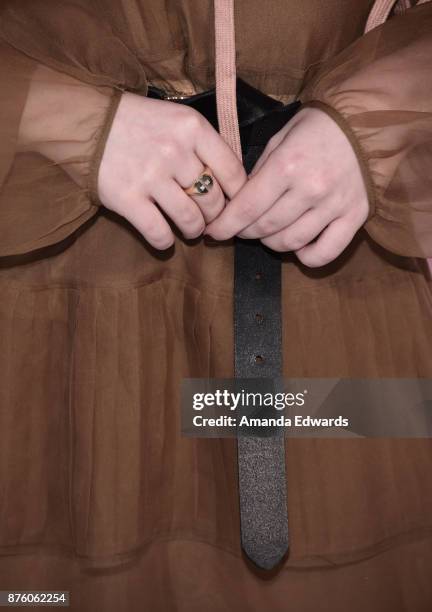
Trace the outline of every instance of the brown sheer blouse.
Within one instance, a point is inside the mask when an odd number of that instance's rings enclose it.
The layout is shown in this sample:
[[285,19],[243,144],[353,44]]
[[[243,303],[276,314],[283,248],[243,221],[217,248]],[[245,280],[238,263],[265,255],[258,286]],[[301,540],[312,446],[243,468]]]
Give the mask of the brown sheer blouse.
[[[154,251],[125,220],[103,208],[97,197],[97,172],[107,135],[123,90],[146,96],[148,83],[187,95],[214,85],[213,4],[208,0],[3,0],[0,7],[0,581],[1,589],[70,589],[75,610],[288,610],[327,610],[426,611],[432,608],[432,588],[427,568],[432,562],[432,447],[431,440],[288,440],[286,457],[291,535],[291,555],[277,575],[265,578],[246,564],[240,552],[235,442],[231,440],[188,439],[180,437],[179,392],[182,377],[231,377],[233,370],[232,303],[232,243],[210,244],[201,239],[186,241],[178,235],[175,246],[164,254]],[[346,133],[356,152],[369,193],[370,217],[343,255],[320,269],[307,269],[290,253],[283,255],[283,358],[286,377],[430,377],[432,373],[432,294],[423,259],[432,255],[432,2],[412,8],[362,37],[372,0],[235,0],[238,75],[266,93],[286,101],[298,98],[329,113]]]

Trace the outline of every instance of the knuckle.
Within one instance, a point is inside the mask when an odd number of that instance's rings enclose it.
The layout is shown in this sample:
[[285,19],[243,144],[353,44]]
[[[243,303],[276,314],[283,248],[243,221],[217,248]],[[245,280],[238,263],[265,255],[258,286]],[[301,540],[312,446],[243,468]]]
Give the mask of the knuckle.
[[257,230],[263,234],[268,235],[272,234],[276,232],[278,228],[277,220],[272,217],[268,217],[261,220],[257,222]]
[[329,178],[325,172],[317,172],[311,176],[307,184],[307,191],[309,196],[315,199],[323,198],[329,191],[330,182]]
[[178,144],[174,139],[166,140],[159,142],[159,153],[162,159],[166,160],[171,161],[175,159],[179,156],[180,152],[180,148]]
[[293,237],[290,241],[290,250],[295,251],[300,249],[306,245],[309,241],[308,239],[300,235],[299,236]]
[[303,232],[299,232],[294,235],[289,234],[282,237],[281,241],[284,247],[284,250],[291,251],[295,251],[300,249],[304,246],[310,241],[310,237]]
[[262,244],[263,244],[272,250],[276,252],[282,252],[286,250],[281,240],[280,239],[270,238],[266,238],[268,239],[263,239],[261,240]]
[[205,225],[203,222],[200,226],[194,229],[190,228],[186,230],[182,231],[185,238],[190,239],[194,239],[200,236],[203,232],[205,227]]
[[163,222],[155,219],[147,214],[146,216],[142,218],[140,226],[143,235],[154,248],[161,250],[169,248],[174,243],[174,236],[170,227]]
[[290,177],[296,174],[297,168],[297,162],[293,157],[283,154],[277,151],[271,154],[273,167],[276,172],[283,177]]
[[143,185],[148,186],[154,185],[160,177],[161,169],[161,165],[160,161],[154,158],[149,160],[149,163],[144,165],[141,170],[140,177],[140,181]]
[[[336,257],[344,250],[348,243],[343,235],[338,236],[334,236],[334,238],[331,245],[327,245],[326,247],[322,247],[324,256],[328,257],[330,261]],[[354,235],[352,232],[352,236]]]
[[189,108],[188,107],[187,112],[182,119],[182,126],[183,130],[189,134],[191,133],[195,133],[201,130],[203,125],[203,119],[202,115],[193,109]]
[[174,241],[174,236],[170,230],[160,230],[157,232],[148,231],[146,236],[155,248],[159,250],[163,250],[167,249],[173,245]]
[[121,214],[125,216],[128,211],[135,209],[137,206],[141,206],[144,199],[143,194],[144,190],[140,190],[136,184],[131,184],[131,185],[123,187],[116,196],[115,203],[115,207],[112,207],[112,209]]
[[199,224],[191,225],[184,229],[183,231],[183,235],[188,238],[195,238],[201,235],[204,230],[205,226],[205,225],[204,221],[200,221]]
[[285,252],[289,252],[294,250],[294,247],[292,241],[284,237],[282,237],[279,242],[280,248],[280,250]]
[[201,214],[198,214],[197,212],[185,209],[182,214],[180,223],[182,232],[185,237],[193,238],[199,236],[203,231],[205,227],[205,222]]
[[245,225],[248,225],[256,220],[257,215],[255,206],[253,202],[248,200],[242,204],[241,210],[238,211],[239,217],[240,215]]
[[197,226],[201,221],[201,216],[192,206],[184,205],[178,213],[178,218],[182,225],[193,228]]

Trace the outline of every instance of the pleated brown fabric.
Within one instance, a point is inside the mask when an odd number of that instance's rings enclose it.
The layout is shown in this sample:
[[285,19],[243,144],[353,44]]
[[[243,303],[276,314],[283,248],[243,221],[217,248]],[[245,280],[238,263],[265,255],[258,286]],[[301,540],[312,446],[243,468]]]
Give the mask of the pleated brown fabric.
[[[432,590],[428,569],[432,562],[432,444],[430,440],[288,439],[286,458],[291,536],[291,554],[279,571],[268,576],[251,567],[241,555],[235,441],[181,438],[179,406],[180,383],[183,377],[228,377],[233,375],[233,245],[177,239],[174,247],[163,254],[152,249],[125,220],[101,207],[94,187],[98,160],[122,90],[145,94],[148,82],[189,92],[212,85],[211,3],[139,1],[87,2],[4,1],[0,15],[1,58],[0,327],[0,585],[2,589],[70,589],[73,610],[210,610],[355,610],[427,612],[432,606]],[[431,104],[430,85],[420,78],[416,65],[428,66],[432,41],[421,24],[432,24],[432,12],[428,4],[391,19],[379,32],[360,39],[372,2],[265,2],[236,2],[239,75],[268,93],[288,100],[301,95],[331,111],[363,157],[359,157],[375,203],[368,222],[336,262],[309,270],[288,253],[283,258],[283,358],[286,377],[432,377],[432,292],[421,255],[432,255],[431,206],[427,196]],[[394,111],[368,110],[364,92],[367,72],[376,57],[377,37],[387,45],[382,53],[399,69],[401,53],[406,59],[398,119]],[[398,105],[397,90],[384,83],[384,104]],[[345,80],[358,74],[358,103]],[[257,43],[262,53],[251,56]],[[68,133],[75,134],[70,150]]]

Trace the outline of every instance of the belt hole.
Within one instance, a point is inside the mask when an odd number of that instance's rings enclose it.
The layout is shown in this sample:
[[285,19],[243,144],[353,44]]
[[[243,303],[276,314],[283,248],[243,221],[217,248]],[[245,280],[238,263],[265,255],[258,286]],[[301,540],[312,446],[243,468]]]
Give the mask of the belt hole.
[[262,280],[263,276],[262,272],[258,271],[255,274],[255,280],[259,281]]
[[255,319],[257,324],[262,324],[264,320],[264,318],[263,314],[259,313],[256,313],[255,315]]
[[255,363],[261,365],[265,360],[263,356],[261,355],[255,355]]

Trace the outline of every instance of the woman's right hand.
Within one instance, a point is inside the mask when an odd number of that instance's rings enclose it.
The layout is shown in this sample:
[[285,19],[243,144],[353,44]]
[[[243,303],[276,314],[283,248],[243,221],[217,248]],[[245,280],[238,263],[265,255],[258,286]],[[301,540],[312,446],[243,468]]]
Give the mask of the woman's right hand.
[[[172,220],[186,238],[196,238],[202,233],[206,225],[216,218],[225,206],[225,196],[231,200],[244,184],[247,178],[243,165],[231,149],[205,118],[192,108],[176,103],[148,98],[130,93],[123,93],[107,140],[98,174],[98,192],[100,201],[108,208],[127,218],[154,248],[163,250],[169,247],[174,243],[174,235],[161,210]],[[190,187],[206,166],[211,169],[215,183],[208,193],[197,196],[188,196],[183,189]]]

